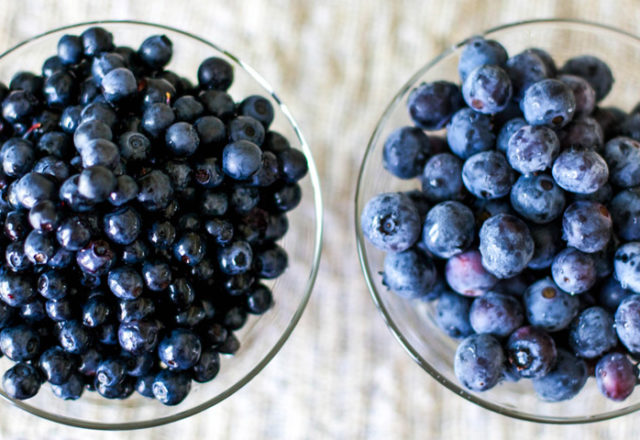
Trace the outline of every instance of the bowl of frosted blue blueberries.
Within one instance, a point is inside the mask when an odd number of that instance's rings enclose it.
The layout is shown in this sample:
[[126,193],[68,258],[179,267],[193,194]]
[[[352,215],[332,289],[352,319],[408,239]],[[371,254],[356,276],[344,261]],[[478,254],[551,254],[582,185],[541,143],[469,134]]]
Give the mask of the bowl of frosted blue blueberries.
[[138,22],[100,22],[69,26],[29,39],[0,55],[0,163],[0,208],[2,259],[0,263],[0,342],[1,396],[22,409],[56,422],[96,429],[135,429],[166,423],[195,414],[224,400],[258,374],[284,344],[303,312],[317,274],[322,238],[322,206],[317,174],[310,151],[292,115],[264,79],[236,57],[201,38],[172,28]]
[[640,130],[636,69],[640,62],[640,38],[616,29],[592,23],[567,20],[538,20],[501,26],[457,44],[420,69],[393,98],[372,135],[360,171],[356,200],[356,234],[361,265],[373,298],[394,336],[425,371],[450,390],[485,408],[517,418],[550,423],[584,423],[623,415],[640,409],[640,391],[636,391],[640,353]]

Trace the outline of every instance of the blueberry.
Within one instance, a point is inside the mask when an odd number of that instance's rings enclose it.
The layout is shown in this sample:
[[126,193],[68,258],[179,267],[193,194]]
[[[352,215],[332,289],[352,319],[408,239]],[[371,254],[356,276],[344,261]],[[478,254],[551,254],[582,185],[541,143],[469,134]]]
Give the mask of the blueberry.
[[448,335],[454,338],[461,338],[469,336],[474,332],[469,320],[469,312],[471,305],[471,299],[461,295],[448,291],[441,292],[441,294],[436,305],[436,310],[435,319],[438,326]]
[[469,320],[473,330],[477,333],[491,334],[496,337],[505,337],[509,335],[523,323],[523,311],[520,303],[515,297],[494,292],[487,292],[487,293],[475,299],[472,304],[469,313]]
[[128,245],[123,247],[121,258],[122,261],[127,264],[134,264],[143,262],[149,254],[149,250],[147,245],[141,240],[136,240]]
[[[174,102],[173,107],[174,112],[178,121],[183,121],[191,123],[200,117],[204,111],[204,106],[194,97],[189,95],[185,95],[180,97]],[[194,125],[194,128],[198,129]]]
[[621,246],[616,250],[614,260],[614,269],[616,278],[620,283],[623,288],[632,290],[635,293],[640,293],[640,275],[636,269],[640,255],[640,242],[632,241]]
[[234,78],[233,70],[233,66],[224,59],[216,57],[211,57],[204,60],[199,66],[197,74],[199,83],[202,89],[212,89],[222,91],[226,91],[232,83]]
[[624,289],[616,279],[612,276],[610,277],[601,285],[597,299],[600,306],[613,313],[616,311],[623,299],[633,294],[633,292],[627,289]]
[[142,296],[135,299],[126,299],[119,301],[120,312],[118,318],[120,322],[127,322],[141,320],[152,317],[156,310],[155,303],[154,301],[147,297]]
[[604,153],[604,158],[609,168],[610,178],[611,182],[621,187],[627,188],[640,185],[640,142],[627,137],[620,136],[610,140],[606,143]]
[[[391,133],[385,142],[383,150],[383,165],[388,171],[397,177],[405,179],[413,178],[420,174],[430,153],[430,147],[428,138],[421,129],[414,127],[402,127]],[[279,156],[296,150],[289,149],[279,154]]]
[[114,386],[123,381],[126,374],[126,363],[123,359],[117,358],[109,358],[103,360],[98,366],[96,372],[96,380],[106,386]]
[[497,340],[491,336],[486,334],[481,334],[477,335],[472,335],[464,339],[457,348],[454,361],[454,371],[459,381],[467,388],[473,391],[484,391],[493,387],[498,384],[502,377],[505,357],[502,348]]
[[458,158],[448,153],[441,153],[433,156],[428,160],[421,175],[422,189],[428,199],[434,202],[460,198],[463,189],[462,174],[462,163]]
[[565,198],[564,193],[550,176],[542,174],[541,175],[523,176],[519,177],[512,188],[510,198],[513,209],[524,218],[533,222],[542,224],[551,222],[557,218],[562,214],[565,204]]
[[0,159],[2,162],[2,168],[5,174],[12,177],[22,176],[29,171],[35,159],[35,153],[31,142],[18,138],[12,138],[4,142],[0,151]]
[[537,225],[530,227],[531,236],[534,242],[534,254],[528,265],[529,268],[536,270],[546,269],[550,267],[556,254],[561,250],[562,244],[560,227],[555,222],[547,225]]
[[135,390],[140,394],[145,397],[154,398],[152,387],[155,380],[155,373],[144,375],[138,378],[135,385]]
[[68,178],[70,174],[70,168],[64,160],[56,158],[55,156],[45,156],[38,160],[33,167],[33,171],[37,173],[42,174],[52,179],[57,182],[62,182]]
[[108,285],[112,293],[117,297],[121,299],[129,300],[137,298],[143,293],[143,281],[141,275],[134,269],[127,266],[117,268],[113,269],[108,273]]
[[112,192],[116,189],[117,181],[113,173],[107,167],[100,165],[96,165],[85,168],[80,174],[78,181],[78,193],[93,203],[101,202],[107,199]]
[[233,224],[227,220],[219,219],[215,219],[208,220],[205,224],[205,229],[208,234],[214,239],[217,244],[222,245],[228,244],[234,236],[234,231]]
[[595,91],[597,101],[601,101],[610,91],[614,81],[613,75],[608,65],[595,56],[587,55],[582,55],[567,60],[561,70],[565,74],[570,74],[581,77],[588,81]]
[[85,56],[94,56],[100,53],[111,50],[113,47],[113,35],[105,29],[101,27],[91,27],[82,32],[81,38]]
[[491,273],[499,278],[509,278],[518,274],[525,268],[533,256],[534,248],[534,243],[528,228],[525,223],[516,217],[509,214],[499,214],[490,218],[483,223],[479,233],[480,244],[479,249],[482,256],[482,264]]
[[47,263],[53,256],[56,250],[56,245],[53,239],[47,234],[41,231],[36,230],[32,230],[27,236],[24,242],[24,251],[25,255],[32,264],[42,265]]
[[139,192],[137,198],[144,208],[150,211],[156,211],[166,207],[172,199],[174,192],[170,179],[166,174],[158,170],[153,170],[138,180]]
[[210,381],[218,374],[220,367],[220,358],[218,352],[210,348],[203,349],[199,360],[193,368],[193,380],[202,383]]
[[558,80],[552,79],[546,79],[533,84],[527,89],[521,102],[521,107],[525,118],[530,125],[544,125],[553,128],[559,128],[568,124],[573,118],[576,106],[575,99],[572,90],[564,83]]
[[223,91],[219,90],[213,90],[209,89],[201,92],[198,97],[205,107],[208,113],[223,120],[226,120],[230,118],[235,114],[236,106],[231,96]]
[[576,396],[585,384],[588,376],[585,362],[562,349],[558,349],[557,362],[555,366],[547,375],[533,380],[533,385],[535,390],[539,397],[546,401],[555,402],[568,400]]
[[252,186],[267,187],[274,183],[281,177],[286,181],[292,183],[297,181],[306,175],[308,168],[306,158],[302,152],[293,148],[284,152],[280,153],[278,157],[270,151],[263,151],[262,158],[262,164],[257,173],[251,176],[250,183]]
[[82,160],[82,166],[85,168],[101,165],[110,169],[115,170],[120,161],[120,157],[118,147],[113,143],[104,139],[92,139],[85,144],[80,152]]
[[525,313],[530,324],[541,328],[547,331],[552,332],[566,328],[578,313],[580,302],[578,297],[570,295],[559,288],[549,277],[537,281],[530,286],[525,292],[524,299]]
[[82,60],[84,51],[82,39],[78,36],[66,34],[60,38],[57,44],[57,54],[63,64],[68,65],[76,64]]
[[445,268],[445,274],[447,282],[454,291],[466,296],[478,296],[483,294],[492,288],[497,283],[497,279],[482,266],[481,259],[481,254],[476,250],[471,250],[464,253],[451,257],[447,262]]
[[67,217],[57,229],[56,235],[58,243],[66,249],[73,251],[77,251],[86,245],[89,241],[91,237],[91,230],[89,225],[79,217]]
[[73,141],[76,148],[79,152],[83,151],[86,147],[90,145],[90,142],[98,139],[102,139],[110,142],[114,136],[110,127],[102,121],[95,119],[83,122],[74,130]]
[[412,249],[397,253],[388,253],[385,258],[384,265],[383,284],[400,296],[406,298],[419,298],[428,295],[434,285],[436,278],[436,270],[434,264],[429,258],[419,251]]
[[508,194],[514,181],[514,175],[512,170],[505,158],[501,153],[494,151],[486,151],[475,154],[467,159],[464,164],[462,170],[462,179],[467,189],[478,198],[485,199],[494,199],[502,197]]
[[601,393],[611,400],[618,401],[623,401],[632,393],[637,381],[637,374],[636,369],[629,359],[622,353],[610,353],[603,356],[596,365],[595,370],[595,375],[598,387]]
[[600,125],[595,119],[588,117],[575,118],[558,133],[561,145],[564,148],[574,147],[578,148],[593,149],[601,153],[604,142],[604,134]]
[[150,245],[157,249],[167,249],[171,247],[176,238],[176,230],[172,223],[166,220],[164,221],[159,221],[152,223],[150,227],[147,230],[147,239]]
[[82,324],[88,327],[94,328],[104,324],[113,314],[112,306],[105,295],[95,295],[86,300],[82,308]]
[[36,147],[39,152],[51,155],[61,159],[68,157],[71,151],[69,136],[62,132],[55,131],[51,131],[44,134],[38,141]]
[[58,342],[63,349],[70,353],[77,354],[81,354],[87,351],[90,347],[92,343],[92,334],[78,321],[68,320],[57,323],[57,330]]
[[175,121],[175,115],[170,106],[165,103],[155,102],[148,105],[144,111],[141,124],[143,129],[153,138],[158,138],[162,136],[167,128]]
[[32,397],[36,395],[41,385],[41,377],[35,366],[21,362],[16,364],[5,372],[3,376],[3,387],[8,396],[13,399],[24,400]]
[[171,282],[172,278],[172,273],[168,264],[158,261],[151,261],[143,263],[142,273],[146,286],[153,291],[161,291],[167,288]]
[[202,146],[211,147],[223,144],[227,137],[226,134],[226,129],[224,123],[218,118],[214,116],[208,115],[199,118],[195,121],[194,126],[196,130]]
[[58,385],[65,383],[73,373],[75,365],[74,358],[67,352],[58,346],[54,346],[43,352],[40,356],[38,364],[45,377],[51,384]]
[[420,217],[424,218],[427,214],[431,207],[430,202],[425,193],[421,190],[415,189],[416,190],[405,191],[403,194],[407,196],[412,202],[416,208],[420,216]]
[[40,353],[42,344],[39,335],[33,328],[23,324],[12,327],[7,327],[0,331],[0,348],[3,354],[15,362],[20,362],[36,358]]
[[472,211],[466,206],[459,202],[453,201],[447,201],[435,205],[428,213],[425,220],[422,232],[422,242],[431,253],[440,258],[449,258],[466,250],[473,243],[474,237],[474,217]]
[[43,88],[43,92],[48,106],[52,108],[63,108],[72,103],[76,90],[75,78],[67,72],[61,70],[54,73],[45,80]]
[[362,212],[360,220],[362,229],[365,236],[374,246],[385,251],[400,252],[409,248],[419,239],[421,222],[417,209],[407,196],[399,193],[386,193],[375,196],[368,202]]
[[271,124],[275,116],[273,106],[267,98],[257,95],[250,95],[243,100],[240,104],[239,109],[240,114],[251,117],[259,121],[266,128]]
[[44,200],[50,200],[54,199],[56,186],[51,179],[43,174],[33,172],[29,172],[21,177],[17,182],[15,187],[16,195],[21,206],[27,209],[31,209],[38,202]]
[[227,212],[229,203],[228,197],[226,193],[220,192],[209,191],[205,191],[201,197],[201,204],[200,209],[202,213],[206,216],[222,216]]
[[9,269],[15,272],[25,271],[31,264],[24,251],[24,243],[20,241],[14,242],[6,246],[5,253],[5,257],[6,263]]
[[563,220],[563,237],[567,242],[568,246],[572,246],[583,252],[591,253],[603,250],[611,238],[612,224],[612,218],[606,207],[600,203],[588,201],[577,201],[568,206],[564,213]]
[[138,55],[143,62],[153,70],[157,70],[161,69],[168,64],[172,56],[173,50],[173,45],[170,39],[165,35],[155,35],[149,37],[143,41],[138,51]]
[[250,245],[244,241],[236,241],[225,247],[218,249],[218,263],[221,270],[225,273],[231,275],[235,275],[243,273],[249,270],[253,262],[253,251]]
[[140,354],[154,350],[158,342],[159,334],[159,329],[156,322],[147,320],[132,320],[134,321],[123,322],[118,329],[118,340],[121,347],[126,351],[135,355]]
[[104,216],[104,231],[108,238],[118,244],[123,244],[127,245],[133,243],[141,232],[142,222],[140,215],[131,207],[125,207]]
[[588,254],[586,254],[572,247],[568,247],[556,255],[551,267],[551,273],[556,284],[563,290],[571,294],[577,294],[585,292],[591,288],[596,282],[597,276],[594,259]]
[[557,352],[556,345],[553,338],[547,333],[538,327],[532,326],[524,326],[514,331],[509,337],[505,346],[509,367],[513,373],[522,378],[539,378],[548,374],[555,364],[557,357]]
[[596,104],[596,92],[587,80],[579,76],[568,74],[560,74],[557,78],[572,89],[576,103],[576,114],[581,115],[588,115],[592,113]]
[[128,69],[124,67],[117,67],[105,74],[101,82],[103,93],[103,95],[108,103],[119,103],[134,96],[137,91],[137,82],[133,73]]
[[463,83],[462,92],[465,102],[473,109],[478,112],[485,114],[495,114],[504,110],[509,103],[513,92],[511,81],[508,75],[502,68],[495,65],[482,65],[469,72]]
[[526,50],[518,54],[509,58],[506,62],[505,69],[511,80],[513,88],[513,95],[515,100],[521,101],[526,92],[531,85],[548,77],[552,74],[549,71],[547,61],[533,50]]
[[34,95],[27,91],[21,90],[9,92],[2,102],[2,115],[4,119],[12,123],[16,123],[23,122],[37,111],[39,105],[39,101]]
[[103,397],[109,399],[124,399],[128,397],[133,393],[134,389],[134,385],[135,379],[127,377],[122,381],[112,386],[108,386],[99,381],[95,378],[93,385],[94,389]]
[[194,266],[201,262],[206,253],[206,246],[205,242],[201,236],[194,232],[187,232],[178,239],[173,247],[174,256],[180,261],[190,266]]
[[130,201],[135,199],[137,196],[139,188],[135,180],[131,176],[125,175],[121,175],[116,178],[116,185],[114,190],[109,194],[108,199],[113,206],[121,206]]
[[189,393],[191,385],[191,378],[186,372],[173,372],[165,370],[157,374],[154,380],[152,387],[153,395],[157,400],[166,405],[176,405],[183,401]]
[[55,230],[59,225],[61,218],[60,207],[49,200],[42,200],[35,203],[29,212],[29,222],[34,229],[49,232]]
[[9,240],[14,241],[20,240],[26,237],[26,236],[29,231],[28,219],[24,212],[20,211],[10,211],[6,216],[4,222],[4,226],[3,230],[4,234]]
[[69,287],[63,274],[58,271],[50,270],[43,273],[38,277],[37,284],[37,290],[44,298],[54,300],[60,299],[66,296],[69,290]]
[[410,92],[407,103],[409,113],[414,123],[419,127],[426,130],[436,130],[444,127],[458,110],[463,107],[464,103],[462,95],[458,86],[450,82],[444,81],[437,81],[430,83],[423,83],[419,86]]
[[177,156],[190,156],[195,153],[199,145],[199,138],[196,129],[190,124],[186,122],[177,122],[168,127],[165,136],[165,144],[172,153]]
[[591,307],[582,311],[571,324],[569,335],[569,343],[574,353],[583,358],[597,358],[617,345],[617,340],[613,316],[603,309],[599,307]]
[[509,141],[513,134],[517,132],[521,128],[527,125],[527,122],[523,119],[525,118],[517,117],[507,121],[500,129],[496,141],[496,149],[506,155],[507,154],[508,146]]
[[601,188],[607,181],[609,176],[609,170],[606,162],[599,154],[592,150],[575,149],[571,148],[563,151],[557,158],[554,163],[552,169],[552,175],[558,185],[562,188],[568,191],[580,194],[589,194],[594,192]]
[[507,52],[501,44],[494,40],[487,40],[480,36],[470,38],[460,54],[460,59],[458,63],[458,72],[463,82],[472,71],[477,68],[485,65],[504,66],[508,57]]
[[558,138],[554,131],[544,126],[536,126],[524,125],[512,134],[508,142],[506,155],[511,166],[517,171],[526,175],[536,172],[543,171],[550,167],[560,151],[560,146]]
[[51,385],[52,392],[59,398],[65,400],[76,400],[80,398],[85,388],[84,380],[81,375],[77,374],[72,374],[66,382],[62,384],[56,385]]
[[52,321],[56,322],[60,322],[69,320],[74,318],[76,314],[72,302],[68,299],[65,298],[57,300],[50,300],[46,301],[45,306],[45,310],[48,316]]
[[77,264],[81,270],[90,274],[93,275],[99,276],[107,272],[115,261],[115,255],[108,242],[100,239],[91,241],[76,253],[76,260]]
[[97,120],[103,123],[113,129],[118,119],[117,115],[113,108],[108,103],[96,101],[84,106],[81,112],[81,123],[93,120]]
[[189,369],[197,363],[202,350],[202,346],[200,340],[193,332],[183,329],[175,329],[158,344],[158,353],[159,359],[167,365],[170,370],[180,371]]
[[479,152],[491,149],[495,143],[495,136],[492,130],[492,125],[490,117],[476,112],[468,108],[463,108],[454,114],[447,126],[447,138],[451,151],[460,158],[466,159]]

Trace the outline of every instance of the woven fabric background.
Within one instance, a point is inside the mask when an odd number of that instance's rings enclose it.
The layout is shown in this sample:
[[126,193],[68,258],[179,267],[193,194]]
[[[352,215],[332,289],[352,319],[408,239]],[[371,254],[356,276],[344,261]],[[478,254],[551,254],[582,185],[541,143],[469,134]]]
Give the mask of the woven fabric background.
[[501,23],[538,17],[577,17],[605,23],[638,33],[640,20],[640,3],[629,0],[610,2],[575,1],[385,0],[337,0],[167,1],[89,0],[24,0],[0,2],[0,50],[50,28],[82,21],[101,19],[143,19],[192,31],[238,54],[271,82],[296,117],[313,150],[320,172],[326,205],[324,255],[316,287],[303,318],[283,349],[261,374],[231,398],[203,413],[178,423],[143,431],[114,433],[92,432],[54,425],[0,402],[0,439],[36,439],[74,440],[79,439],[257,439],[488,439],[492,440],[576,438],[582,440],[636,438],[640,428],[640,417],[633,415],[609,422],[579,426],[548,426],[512,420],[474,406],[440,386],[417,366],[394,340],[372,303],[359,268],[355,251],[352,210],[356,174],[370,133],[391,96],[415,70],[446,47],[471,34]]

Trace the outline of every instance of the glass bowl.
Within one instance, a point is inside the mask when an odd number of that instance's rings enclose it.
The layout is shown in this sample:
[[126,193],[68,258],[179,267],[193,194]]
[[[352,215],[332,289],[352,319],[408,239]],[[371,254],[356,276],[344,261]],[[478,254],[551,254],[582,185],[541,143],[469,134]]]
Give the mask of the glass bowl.
[[[188,417],[213,406],[230,396],[257,375],[282,347],[299,320],[311,294],[320,261],[323,211],[318,175],[310,149],[293,117],[269,84],[254,70],[235,56],[203,38],[166,26],[134,21],[104,21],[77,24],[53,30],[24,41],[0,55],[0,80],[7,81],[19,70],[40,72],[43,61],[56,52],[57,41],[63,34],[79,34],[90,25],[99,25],[113,32],[115,43],[136,48],[149,35],[165,34],[173,41],[174,53],[168,68],[197,84],[196,72],[200,62],[210,56],[222,57],[234,66],[235,79],[229,93],[237,100],[252,94],[259,94],[269,98],[275,110],[275,118],[271,127],[285,136],[293,147],[303,150],[309,165],[309,174],[299,182],[303,195],[300,205],[288,214],[290,229],[280,244],[289,253],[289,266],[283,275],[272,282],[266,283],[273,289],[274,307],[259,317],[251,316],[243,328],[236,333],[241,345],[236,355],[222,358],[220,372],[216,378],[205,384],[193,383],[191,391],[186,399],[175,407],[164,406],[159,402],[134,393],[130,398],[120,401],[107,400],[96,393],[85,393],[78,401],[64,401],[55,397],[48,386],[43,386],[37,396],[24,401],[15,401],[9,398],[0,387],[0,394],[15,405],[31,413],[49,420],[80,427],[98,429],[135,429],[160,425]],[[12,364],[4,357],[0,362],[2,373]]]
[[[543,402],[536,397],[530,381],[526,380],[515,383],[502,383],[491,390],[480,393],[470,391],[460,386],[453,370],[453,360],[458,341],[450,338],[437,327],[434,318],[435,305],[417,300],[407,300],[399,297],[382,285],[380,273],[383,267],[384,253],[371,245],[363,236],[359,219],[364,206],[371,197],[382,192],[401,191],[421,188],[418,179],[404,181],[394,177],[382,168],[382,150],[384,141],[393,130],[404,125],[412,125],[406,106],[407,97],[412,89],[422,82],[446,79],[458,82],[457,63],[465,40],[448,49],[418,70],[395,95],[379,120],[367,147],[358,178],[355,202],[355,221],[357,246],[362,270],[374,301],[390,330],[415,361],[441,384],[462,397],[483,407],[505,415],[525,420],[558,424],[594,422],[630,413],[640,408],[640,390],[636,390],[626,401],[617,403],[609,400],[600,394],[593,378],[589,379],[585,387],[576,398],[565,402],[553,403]],[[637,67],[640,62],[640,37],[613,28],[594,23],[572,20],[551,19],[520,22],[496,27],[482,34],[503,44],[511,55],[530,47],[537,47],[547,50],[561,66],[567,58],[583,54],[592,54],[604,60],[611,66],[616,79],[612,91],[601,105],[615,105],[628,111],[637,103],[640,83],[637,78]]]

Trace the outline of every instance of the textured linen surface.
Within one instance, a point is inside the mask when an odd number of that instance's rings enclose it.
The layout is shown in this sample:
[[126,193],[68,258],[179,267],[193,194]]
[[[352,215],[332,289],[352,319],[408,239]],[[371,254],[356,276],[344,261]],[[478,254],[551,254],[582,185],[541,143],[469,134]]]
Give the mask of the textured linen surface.
[[537,17],[576,17],[599,21],[638,33],[640,3],[629,1],[557,1],[402,0],[305,1],[287,0],[218,1],[34,0],[0,1],[0,49],[5,49],[26,38],[60,25],[95,19],[138,19],[171,25],[198,34],[239,55],[270,81],[296,117],[314,152],[322,182],[326,211],[323,262],[312,298],[301,321],[284,348],[259,376],[225,402],[192,418],[163,427],[141,431],[110,433],[69,428],[40,420],[1,401],[0,406],[0,439],[9,439],[171,439],[414,439],[546,439],[571,438],[583,440],[638,438],[640,416],[634,415],[608,422],[579,426],[549,426],[513,420],[476,407],[442,387],[413,362],[391,335],[371,301],[356,259],[352,213],[355,179],[367,140],[387,102],[418,67],[448,46],[469,35],[498,24]]

